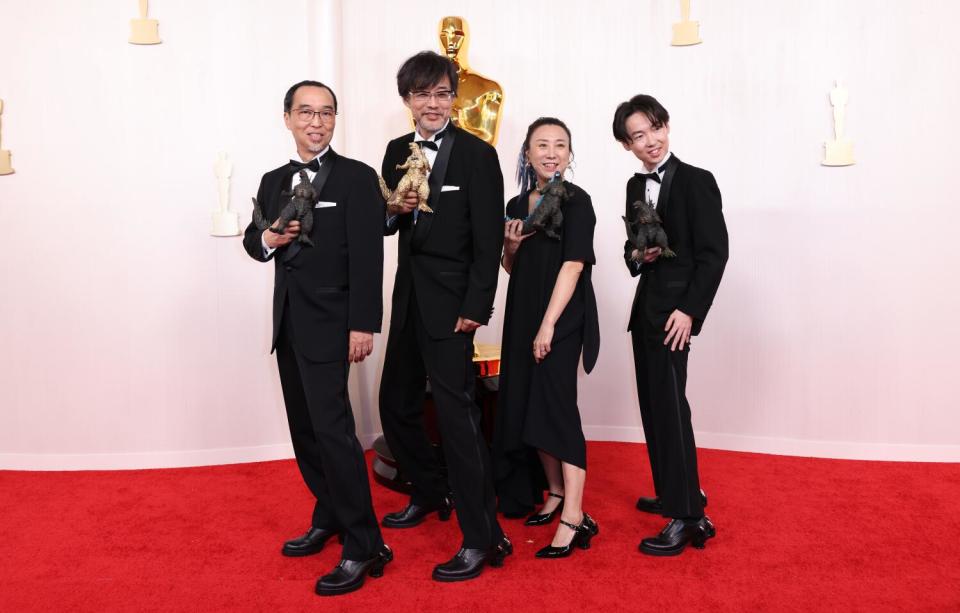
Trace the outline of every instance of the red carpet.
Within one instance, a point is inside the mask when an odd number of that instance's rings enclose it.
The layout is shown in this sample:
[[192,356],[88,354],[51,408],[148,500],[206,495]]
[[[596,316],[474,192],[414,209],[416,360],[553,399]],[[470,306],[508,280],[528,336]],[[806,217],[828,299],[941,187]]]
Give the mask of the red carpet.
[[[592,549],[558,561],[536,560],[532,554],[552,537],[553,527],[525,528],[519,520],[503,521],[516,549],[503,569],[488,569],[480,579],[460,584],[436,584],[429,579],[432,566],[453,554],[460,543],[455,521],[441,523],[434,517],[418,529],[384,532],[397,557],[383,576],[353,594],[332,599],[313,595],[314,580],[337,562],[340,548],[333,542],[320,555],[300,559],[282,558],[279,544],[306,529],[312,503],[292,461],[186,469],[112,472],[36,473],[0,471],[0,611],[300,611],[309,610],[420,611],[683,611],[960,611],[960,465],[819,460],[705,450],[700,455],[703,481],[718,534],[703,551],[689,549],[676,558],[651,558],[637,553],[638,540],[659,530],[663,520],[633,510],[636,495],[652,491],[643,445],[591,442],[585,507],[601,526]],[[377,515],[402,507],[406,498],[374,484]]]

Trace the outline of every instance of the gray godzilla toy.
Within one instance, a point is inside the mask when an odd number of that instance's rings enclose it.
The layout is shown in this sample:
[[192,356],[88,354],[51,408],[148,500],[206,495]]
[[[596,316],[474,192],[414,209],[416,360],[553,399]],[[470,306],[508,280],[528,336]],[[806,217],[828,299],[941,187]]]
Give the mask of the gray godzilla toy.
[[676,257],[675,253],[669,248],[667,236],[662,227],[662,222],[652,202],[636,201],[633,205],[635,219],[631,220],[626,217],[622,217],[625,223],[628,241],[637,249],[637,256],[632,258],[635,261],[641,261],[645,250],[656,246],[662,249],[662,257]]
[[560,231],[563,221],[562,204],[573,194],[564,184],[560,173],[555,173],[554,177],[540,190],[541,195],[533,211],[524,221],[522,233],[527,234],[537,230],[542,230],[549,238],[560,239]]
[[271,222],[264,217],[262,210],[257,200],[253,197],[253,220],[256,226],[261,230],[269,229],[276,234],[282,234],[290,221],[296,220],[300,222],[301,228],[297,241],[312,246],[314,245],[309,237],[313,224],[313,209],[319,197],[313,185],[309,180],[305,170],[299,170],[300,183],[293,188],[293,193],[285,192],[281,193],[281,198],[290,198],[286,205],[282,208],[276,228],[271,227]]

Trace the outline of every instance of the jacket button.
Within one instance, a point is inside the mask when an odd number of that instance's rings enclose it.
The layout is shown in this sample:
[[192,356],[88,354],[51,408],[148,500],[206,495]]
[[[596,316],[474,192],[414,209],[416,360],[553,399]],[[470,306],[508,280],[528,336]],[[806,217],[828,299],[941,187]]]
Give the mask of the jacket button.
[[288,272],[290,272],[294,269],[290,266],[285,266],[285,270]]

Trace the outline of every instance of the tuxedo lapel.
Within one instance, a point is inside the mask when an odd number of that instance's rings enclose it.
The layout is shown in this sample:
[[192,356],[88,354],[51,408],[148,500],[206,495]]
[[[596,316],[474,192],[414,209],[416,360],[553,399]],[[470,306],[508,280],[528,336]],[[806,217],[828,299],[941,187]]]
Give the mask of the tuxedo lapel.
[[428,180],[430,191],[428,203],[435,213],[420,213],[413,230],[413,235],[411,239],[411,244],[418,246],[423,244],[429,234],[438,205],[453,146],[456,138],[456,129],[450,126],[441,140],[440,147]]
[[321,194],[325,184],[332,171],[338,156],[334,150],[331,147],[324,159],[318,171],[313,178],[312,183],[318,196]]
[[672,154],[666,165],[659,194],[657,201],[656,212],[663,220],[664,209],[669,199],[671,186],[679,164],[679,159]]

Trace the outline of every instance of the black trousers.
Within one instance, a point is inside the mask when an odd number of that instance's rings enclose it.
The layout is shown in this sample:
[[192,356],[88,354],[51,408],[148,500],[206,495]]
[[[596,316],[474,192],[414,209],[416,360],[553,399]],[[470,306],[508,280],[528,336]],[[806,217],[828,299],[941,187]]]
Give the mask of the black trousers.
[[415,296],[411,296],[406,321],[390,330],[380,390],[380,415],[385,438],[402,472],[413,483],[412,504],[435,505],[447,494],[447,486],[425,430],[423,421],[426,377],[430,380],[457,517],[463,536],[463,547],[481,549],[492,547],[502,538],[503,533],[496,519],[496,503],[489,450],[480,429],[481,411],[474,399],[473,334],[458,334],[451,338],[431,339],[424,326]]
[[656,495],[660,497],[663,507],[663,516],[673,518],[700,518],[704,513],[700,492],[696,448],[691,421],[691,410],[685,394],[689,345],[683,350],[671,351],[669,346],[662,345],[666,335],[663,329],[650,323],[643,314],[642,305],[640,315],[631,332],[638,394],[642,423],[646,440]]
[[286,411],[296,460],[305,483],[316,498],[311,526],[341,531],[344,536],[342,558],[350,560],[365,560],[374,556],[383,544],[372,502],[363,450],[356,436],[354,419],[347,391],[349,365],[347,361],[318,363],[307,360],[297,352],[291,341],[292,335],[289,313],[284,312],[276,352]]

